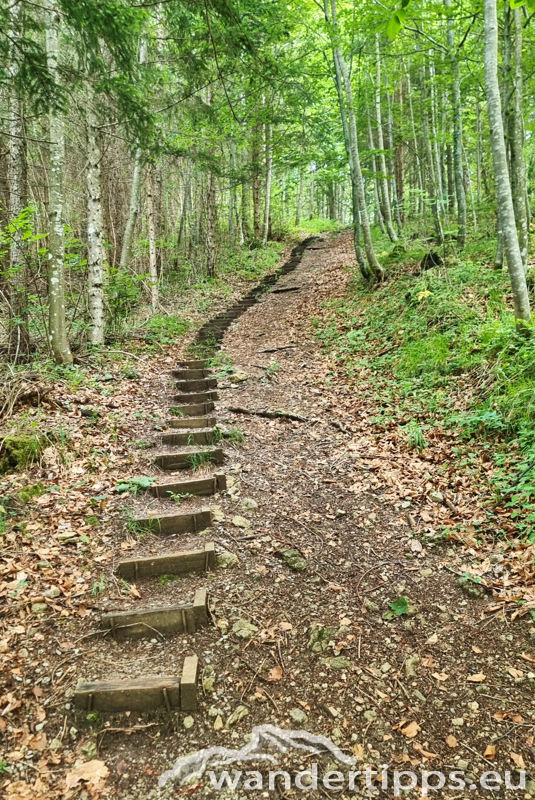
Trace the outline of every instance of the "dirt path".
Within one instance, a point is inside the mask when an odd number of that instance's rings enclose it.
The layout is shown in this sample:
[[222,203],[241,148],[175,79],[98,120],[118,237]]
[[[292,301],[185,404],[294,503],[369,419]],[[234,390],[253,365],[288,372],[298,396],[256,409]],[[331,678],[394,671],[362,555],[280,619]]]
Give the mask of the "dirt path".
[[[368,421],[374,410],[362,404],[358,389],[340,379],[318,348],[311,329],[312,317],[332,290],[329,277],[337,275],[339,291],[345,288],[341,270],[350,260],[349,238],[319,241],[306,254],[300,266],[233,325],[222,343],[236,370],[249,376],[237,383],[220,379],[215,414],[222,426],[243,432],[246,444],[224,444],[228,490],[216,498],[183,499],[180,512],[211,505],[214,526],[201,535],[181,537],[181,550],[212,539],[218,553],[233,553],[238,564],[204,575],[166,582],[136,583],[144,602],[182,601],[203,585],[209,588],[213,626],[163,641],[84,643],[83,663],[93,680],[109,674],[164,674],[180,668],[185,656],[198,655],[201,664],[199,709],[194,713],[176,712],[111,717],[105,722],[66,707],[65,731],[72,727],[73,753],[98,755],[110,771],[108,795],[126,800],[157,798],[157,777],[180,756],[215,744],[238,749],[247,741],[253,726],[267,723],[324,735],[358,760],[359,769],[386,764],[393,770],[465,770],[468,785],[486,770],[532,769],[535,708],[531,668],[533,628],[523,620],[509,625],[484,613],[489,599],[471,599],[459,588],[447,567],[455,553],[435,537],[438,530],[421,522],[424,504],[413,497],[414,473],[424,481],[433,459],[433,447],[424,459],[377,437]],[[141,555],[166,553],[173,542],[131,539],[123,550]],[[224,798],[206,780],[179,790],[180,794]],[[268,408],[290,412],[303,420],[272,419],[236,410],[258,411]],[[282,761],[291,773],[305,768],[310,760],[298,752],[288,754]],[[293,797],[303,792],[281,787],[263,796]],[[308,797],[350,796],[320,788]],[[178,790],[168,787],[163,794],[174,797]],[[237,791],[232,797],[251,797],[251,793]],[[476,798],[481,790],[466,792]]]

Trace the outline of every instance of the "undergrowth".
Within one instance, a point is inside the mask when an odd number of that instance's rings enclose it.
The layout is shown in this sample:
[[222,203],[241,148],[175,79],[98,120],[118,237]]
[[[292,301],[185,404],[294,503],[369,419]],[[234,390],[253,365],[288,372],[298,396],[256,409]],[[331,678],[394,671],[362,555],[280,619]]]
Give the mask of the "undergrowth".
[[454,454],[460,466],[474,474],[491,507],[501,504],[515,511],[518,532],[535,540],[535,336],[523,336],[515,330],[508,274],[493,269],[491,253],[492,240],[482,238],[468,246],[462,254],[446,259],[446,266],[420,273],[418,264],[425,251],[417,242],[403,253],[398,246],[393,256],[382,253],[388,276],[386,282],[372,289],[355,276],[345,297],[325,303],[322,317],[313,321],[318,337],[345,373],[373,396],[377,413],[373,421],[378,431],[397,426],[409,449],[425,450],[428,432],[454,440]]

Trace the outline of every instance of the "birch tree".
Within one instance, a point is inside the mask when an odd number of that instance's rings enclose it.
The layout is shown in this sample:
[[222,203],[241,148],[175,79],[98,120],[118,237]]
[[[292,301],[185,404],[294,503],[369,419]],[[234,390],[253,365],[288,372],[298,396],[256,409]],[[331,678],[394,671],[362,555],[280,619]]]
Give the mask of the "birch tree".
[[[59,111],[53,109],[49,116],[50,146],[50,160],[49,181],[50,191],[49,214],[49,246],[48,250],[49,268],[48,284],[49,304],[49,337],[50,345],[56,364],[71,364],[73,360],[68,341],[66,329],[64,263],[65,249],[64,189],[65,143],[64,119]],[[52,0],[47,0],[48,22],[46,33],[46,41],[48,68],[59,84],[60,78],[58,67],[60,44],[60,15]]]
[[514,209],[508,169],[498,74],[498,28],[496,0],[484,0],[484,31],[485,37],[484,66],[491,147],[499,215],[503,234],[505,252],[513,294],[515,318],[519,324],[529,323],[531,319],[529,298],[515,220]]
[[91,323],[91,344],[99,345],[103,344],[105,331],[104,304],[103,222],[101,192],[101,151],[98,127],[98,120],[92,104],[89,102],[87,114],[87,210],[88,219],[87,223],[88,279],[88,304]]

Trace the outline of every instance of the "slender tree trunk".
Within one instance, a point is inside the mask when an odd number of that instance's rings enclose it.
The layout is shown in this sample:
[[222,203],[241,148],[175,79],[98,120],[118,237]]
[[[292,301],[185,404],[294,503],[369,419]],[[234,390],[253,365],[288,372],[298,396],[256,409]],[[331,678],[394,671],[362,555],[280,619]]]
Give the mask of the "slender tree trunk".
[[[334,80],[337,90],[345,144],[350,170],[350,176],[352,207],[352,213],[354,237],[354,246],[356,257],[361,273],[365,279],[369,279],[372,274],[367,265],[361,245],[361,234],[360,213],[358,199],[357,181],[353,159],[353,151],[351,145],[351,138],[347,116],[346,102],[342,76],[339,63],[334,50],[333,51],[333,59],[335,70]],[[324,0],[325,15],[328,24],[329,22],[328,7],[328,0]]]
[[419,200],[418,205],[421,213],[423,213],[424,205],[424,179],[418,139],[416,131],[415,119],[412,98],[411,80],[409,70],[407,67],[406,72],[407,92],[413,143],[416,171],[417,182],[419,193]]
[[250,213],[248,183],[245,179],[241,186],[241,224],[243,235],[246,240],[250,238],[250,226],[249,215]]
[[310,178],[309,195],[309,219],[314,219],[315,196],[314,198],[315,192],[315,177],[314,172],[311,168]]
[[429,113],[426,94],[426,90],[425,71],[422,75],[421,87],[422,109],[422,131],[428,171],[430,182],[430,189],[428,192],[435,229],[436,242],[441,245],[444,239],[438,200],[438,191],[435,167],[429,131],[428,114]]
[[526,270],[528,262],[529,230],[527,195],[527,180],[524,153],[523,83],[522,56],[522,20],[520,8],[515,8],[513,12],[514,28],[514,112],[512,129],[511,150],[513,198],[515,211],[515,217],[518,230],[519,242],[524,269]]
[[524,269],[515,222],[513,202],[507,164],[506,148],[502,116],[498,75],[498,29],[496,0],[484,0],[485,57],[485,76],[491,147],[493,162],[497,200],[504,239],[504,244],[513,294],[515,317],[517,321],[531,322],[530,305]]
[[[15,86],[18,70],[18,53],[13,43],[9,69],[11,82],[9,102],[9,129],[10,133],[9,148],[9,214],[12,221],[18,218],[27,204],[28,189],[27,182],[26,137],[24,103]],[[21,230],[14,230],[10,246],[10,357],[15,363],[30,353],[30,339],[28,327],[28,300],[26,266],[23,241]],[[10,9],[10,38],[15,42],[20,33],[18,29],[21,24],[23,12],[23,3],[12,3]]]
[[149,271],[150,283],[151,305],[153,312],[157,310],[159,299],[158,272],[157,267],[156,238],[155,213],[154,190],[154,166],[152,162],[148,162],[146,169],[145,182],[147,226],[149,250]]
[[260,240],[261,234],[261,219],[260,196],[261,192],[260,181],[260,137],[259,126],[255,125],[253,129],[252,156],[252,183],[253,205],[253,231],[255,239]]
[[476,104],[476,169],[477,197],[478,203],[481,203],[482,197],[482,141],[481,143],[482,136],[481,113],[479,100]]
[[299,227],[301,223],[301,217],[302,201],[304,185],[304,177],[302,167],[299,171],[299,180],[296,201],[296,210],[295,223],[296,227]]
[[91,343],[98,345],[104,343],[105,326],[104,313],[104,276],[103,253],[103,221],[101,195],[101,152],[97,117],[89,102],[87,114],[87,153],[88,157],[87,180],[88,213],[87,236],[88,260],[88,303],[91,322]]
[[381,174],[379,178],[379,186],[380,196],[382,200],[382,209],[385,224],[389,238],[394,242],[398,240],[397,234],[393,228],[390,201],[384,146],[382,123],[381,100],[381,88],[382,84],[380,52],[379,45],[379,35],[376,33],[375,42],[376,68],[375,99],[375,107],[377,127],[377,137],[378,157]]
[[[449,15],[447,23],[447,38],[452,74],[452,85],[453,131],[453,156],[455,187],[457,202],[457,214],[458,228],[457,241],[460,248],[465,246],[466,236],[467,216],[466,199],[463,176],[462,139],[462,114],[460,80],[460,70],[459,57],[455,43],[454,26],[454,19]],[[451,10],[452,0],[444,0],[445,6]]]
[[443,213],[444,203],[444,189],[442,179],[442,172],[439,151],[439,140],[437,122],[436,91],[435,84],[435,67],[433,59],[434,55],[433,51],[429,49],[429,69],[430,101],[430,117],[432,144],[436,179],[437,195],[439,202],[439,212]]
[[[339,47],[333,35],[333,42],[334,58],[338,60],[338,65],[342,79],[345,93],[346,109],[348,121],[350,145],[352,156],[360,217],[364,238],[365,250],[369,268],[377,279],[383,279],[384,271],[378,261],[374,250],[368,214],[358,146],[357,130],[352,88],[348,69],[340,45]],[[336,0],[331,0],[331,13],[333,33],[338,33]],[[324,0],[324,6],[327,23],[329,20],[327,0]]]
[[270,227],[271,195],[273,158],[272,143],[272,125],[267,123],[265,133],[266,163],[266,177],[265,200],[265,208],[264,227],[262,243],[265,246],[268,240]]
[[[49,178],[50,190],[49,219],[49,277],[48,284],[49,306],[49,335],[50,345],[57,364],[71,364],[73,360],[68,341],[66,329],[64,264],[65,245],[64,192],[65,148],[64,118],[54,109],[50,114],[49,128],[50,132],[50,174]],[[47,0],[49,17],[46,33],[46,44],[48,68],[58,84],[60,80],[58,69],[60,18],[58,10],[54,6],[53,0]]]
[[[133,236],[138,214],[138,207],[142,170],[142,151],[139,146],[136,150],[135,155],[128,216],[123,237],[119,268],[124,271],[129,264],[131,253]],[[144,35],[140,41],[139,62],[142,66],[146,59],[147,43]]]
[[394,151],[393,124],[392,105],[392,99],[388,89],[386,94],[387,100],[387,125],[389,158],[389,167],[392,177],[392,191],[393,199],[394,217],[396,224],[398,236],[402,237],[402,221],[400,211],[400,206],[397,188],[396,166],[395,162]]
[[234,218],[235,196],[235,160],[235,144],[232,132],[231,134],[230,143],[230,166],[229,189],[228,220],[229,245],[231,249],[234,249]]

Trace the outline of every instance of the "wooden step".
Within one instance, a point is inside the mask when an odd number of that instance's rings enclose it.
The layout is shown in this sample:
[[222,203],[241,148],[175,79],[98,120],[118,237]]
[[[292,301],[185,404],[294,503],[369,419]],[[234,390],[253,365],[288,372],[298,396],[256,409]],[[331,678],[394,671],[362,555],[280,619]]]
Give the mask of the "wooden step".
[[80,682],[75,689],[73,700],[76,706],[88,712],[96,711],[113,713],[129,711],[144,712],[159,708],[170,710],[194,711],[197,706],[197,694],[198,660],[196,656],[189,656],[185,658],[181,677],[166,676],[148,677],[115,681]]
[[203,378],[205,379],[185,380],[178,380],[174,382],[177,389],[183,392],[199,392],[217,388],[217,380],[214,378]]
[[196,360],[191,360],[179,361],[177,364],[177,368],[186,369],[206,369],[208,364],[208,359],[198,359]]
[[180,604],[148,609],[135,609],[109,613],[102,616],[100,623],[100,631],[109,632],[113,639],[117,641],[128,639],[153,638],[157,636],[175,635],[182,633],[195,633],[199,628],[206,627],[209,621],[207,603],[207,589],[198,589],[195,593],[193,604]]
[[177,379],[188,380],[195,380],[207,378],[211,377],[212,371],[207,369],[179,369],[172,370],[173,377]]
[[212,525],[211,513],[209,508],[204,508],[197,512],[168,515],[151,518],[135,518],[132,523],[136,530],[149,531],[155,535],[166,536],[188,533],[196,533],[200,531],[205,530]]
[[199,415],[207,414],[214,410],[215,404],[211,401],[204,403],[197,403],[179,406],[174,406],[178,411],[184,415],[184,417],[176,417],[176,419],[181,420],[185,417],[196,417]]
[[215,569],[216,561],[214,542],[205,543],[204,549],[171,553],[160,556],[121,560],[118,565],[117,572],[124,579],[133,581],[143,579],[158,577],[162,575],[181,575],[193,572],[205,572]]
[[173,395],[172,399],[174,403],[180,406],[204,404],[210,401],[214,401],[219,399],[218,393],[215,391],[209,391],[207,392],[202,392],[181,394]]
[[176,433],[164,434],[161,438],[163,446],[182,446],[205,445],[211,445],[214,440],[214,431],[208,428],[207,430],[191,431]]
[[191,417],[185,418],[175,417],[166,421],[166,425],[171,428],[213,428],[216,424],[216,417],[208,417],[200,416],[198,417]]
[[208,463],[214,463],[219,465],[223,463],[223,449],[214,447],[203,450],[180,452],[169,454],[156,454],[153,462],[163,470],[168,471],[183,469],[193,469],[197,462],[201,464]]
[[156,497],[169,498],[170,493],[184,495],[205,496],[215,494],[226,490],[227,486],[225,473],[219,472],[210,477],[156,485],[150,487],[149,491]]

